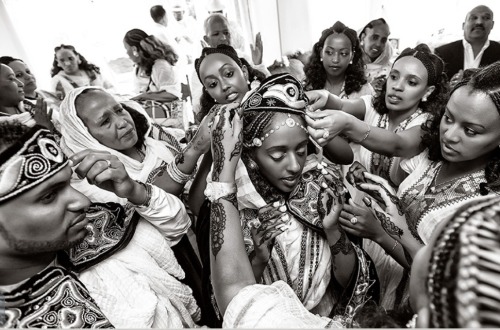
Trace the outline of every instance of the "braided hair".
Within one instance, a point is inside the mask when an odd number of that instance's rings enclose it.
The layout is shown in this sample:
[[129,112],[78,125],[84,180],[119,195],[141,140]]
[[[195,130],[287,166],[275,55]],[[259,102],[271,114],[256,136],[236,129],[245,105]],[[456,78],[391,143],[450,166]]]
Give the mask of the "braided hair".
[[310,89],[314,90],[319,89],[324,89],[326,83],[327,75],[321,60],[321,53],[327,38],[334,33],[345,34],[349,39],[351,41],[353,56],[352,64],[349,64],[345,72],[345,93],[349,95],[355,92],[359,92],[363,86],[367,83],[365,76],[364,68],[365,64],[362,58],[362,51],[355,31],[346,26],[338,20],[333,26],[323,31],[319,40],[314,44],[311,55],[308,62],[303,69],[306,77],[304,82],[306,89]]
[[[248,74],[248,79],[251,81],[257,80],[262,82],[265,78],[265,74],[258,70],[253,68],[247,60],[243,58],[239,58],[236,52],[233,47],[226,45],[222,44],[215,47],[207,47],[203,49],[200,58],[195,60],[195,69],[200,80],[202,84],[199,70],[202,63],[205,57],[211,54],[218,53],[223,54],[229,57],[234,60],[237,65],[241,68],[244,66],[247,68]],[[197,120],[200,122],[217,103],[215,101],[210,95],[203,85],[202,94],[200,98],[200,102],[201,108],[197,115]]]
[[100,74],[100,68],[97,66],[87,61],[84,56],[77,52],[74,46],[62,44],[54,48],[54,56],[53,65],[51,71],[51,77],[53,77],[64,69],[58,65],[57,56],[57,52],[61,49],[66,49],[72,51],[75,55],[79,56],[81,62],[78,67],[79,69],[87,72],[92,79],[96,74]]
[[[425,44],[420,44],[413,48],[406,48],[398,57],[394,62],[395,63],[404,56],[413,56],[422,62],[428,72],[428,86],[435,86],[434,90],[428,97],[426,102],[420,102],[418,106],[422,111],[427,113],[436,114],[443,109],[447,102],[448,98],[448,87],[447,78],[443,68],[444,66],[442,59],[432,53],[428,46]],[[372,99],[372,103],[375,110],[381,115],[388,113],[388,111],[385,98],[387,90],[387,80],[384,81],[381,91],[376,94]]]
[[[451,92],[452,95],[458,89],[468,85],[471,89],[471,93],[477,92],[489,95],[500,115],[500,81],[498,78],[500,75],[500,61],[480,69],[469,69],[465,71],[462,81],[457,84]],[[440,161],[444,160],[441,152],[441,148],[439,132],[440,123],[444,113],[444,106],[439,113],[422,125],[422,129],[424,133],[421,144],[422,148],[428,148],[429,152],[429,159],[433,161]],[[480,193],[484,195],[488,194],[488,190],[498,191],[500,188],[500,148],[496,148],[492,153],[485,167],[485,173],[486,183],[480,183]]]
[[431,316],[430,323],[432,327],[443,328],[459,328],[499,327],[500,323],[497,317],[491,315],[498,315],[500,311],[499,263],[500,247],[500,197],[494,196],[488,199],[472,201],[459,209],[439,234],[433,247],[429,267],[429,273],[427,283],[427,290],[430,301]]

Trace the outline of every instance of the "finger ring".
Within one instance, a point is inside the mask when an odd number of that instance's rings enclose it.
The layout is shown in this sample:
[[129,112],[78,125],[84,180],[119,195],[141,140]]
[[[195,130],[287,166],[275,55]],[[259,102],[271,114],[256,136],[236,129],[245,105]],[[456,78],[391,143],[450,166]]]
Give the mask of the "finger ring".
[[327,139],[328,138],[330,134],[328,130],[324,129],[324,132],[322,136],[323,139]]
[[358,221],[357,217],[352,217],[350,220],[350,221],[353,225],[357,223]]
[[261,222],[257,219],[251,219],[248,223],[249,226],[254,228],[257,229],[261,226]]
[[111,164],[110,160],[106,159],[105,161],[106,161],[108,169],[109,168],[111,168]]

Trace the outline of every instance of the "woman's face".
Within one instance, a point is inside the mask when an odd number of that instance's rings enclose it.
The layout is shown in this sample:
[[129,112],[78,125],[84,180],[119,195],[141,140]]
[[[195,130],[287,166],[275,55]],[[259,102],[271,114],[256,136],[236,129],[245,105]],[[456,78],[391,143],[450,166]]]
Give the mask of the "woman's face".
[[384,50],[390,34],[389,28],[386,24],[382,24],[376,26],[372,28],[367,28],[363,34],[361,42],[363,51],[372,61],[378,58]]
[[24,85],[24,91],[27,96],[35,97],[35,91],[37,88],[36,80],[34,76],[30,70],[24,62],[17,60],[12,62],[8,65],[14,72],[16,78],[21,81]]
[[139,55],[135,56],[134,54],[134,50],[136,50],[136,47],[130,46],[124,39],[123,43],[126,50],[126,52],[131,61],[135,63],[139,63],[140,57]]
[[235,102],[240,103],[245,95],[249,90],[248,83],[248,72],[246,67],[240,68],[234,60],[228,56],[218,53],[206,56],[200,66],[200,77],[203,84],[209,94],[218,104],[226,104]]
[[441,151],[444,158],[450,162],[485,162],[491,152],[500,146],[500,116],[498,111],[490,97],[483,93],[473,92],[469,86],[464,86],[456,90],[450,97],[440,124],[440,135]]
[[321,52],[321,57],[324,69],[329,77],[343,77],[348,66],[354,55],[352,51],[352,45],[350,39],[344,34],[333,33],[326,39]]
[[131,116],[112,96],[105,92],[97,91],[89,91],[77,97],[76,104],[76,111],[79,117],[86,126],[93,137],[103,145],[112,149],[120,151],[127,155],[133,151],[138,139],[137,133],[134,122]]
[[8,66],[0,63],[0,104],[9,107],[16,106],[25,98],[24,86],[23,82],[16,78],[13,70]]
[[267,133],[276,126],[281,127],[271,134],[263,141],[262,145],[254,150],[253,157],[258,166],[261,173],[272,185],[284,193],[291,192],[298,183],[306,161],[307,153],[308,134],[299,126],[290,127],[286,124],[282,126],[283,122],[294,120],[305,126],[304,120],[298,116],[293,115],[289,118],[286,114],[278,113],[271,121],[264,133]]
[[73,51],[69,49],[61,48],[56,53],[56,59],[59,67],[63,69],[66,74],[73,75],[79,72],[79,65],[81,62],[80,57],[73,52]]
[[405,56],[395,62],[387,80],[385,100],[387,109],[391,111],[416,111],[421,100],[424,96],[428,97],[434,89],[434,86],[427,86],[428,76],[427,71],[421,61],[411,56]]

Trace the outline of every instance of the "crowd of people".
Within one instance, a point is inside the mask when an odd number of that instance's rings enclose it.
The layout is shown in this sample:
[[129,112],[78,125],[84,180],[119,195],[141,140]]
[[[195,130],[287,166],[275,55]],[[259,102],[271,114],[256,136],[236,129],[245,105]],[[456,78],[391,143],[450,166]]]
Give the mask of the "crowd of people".
[[[26,328],[191,328],[200,326],[237,328],[396,327],[500,327],[500,44],[488,38],[494,22],[492,10],[479,5],[466,14],[463,26],[464,39],[432,49],[422,43],[394,55],[389,41],[390,26],[384,18],[374,19],[358,31],[338,21],[323,31],[308,53],[289,55],[267,67],[262,63],[263,47],[260,32],[247,55],[238,50],[233,26],[224,13],[214,12],[205,19],[203,40],[194,40],[184,6],[173,8],[179,31],[169,34],[166,10],[159,4],[149,11],[157,29],[153,35],[139,29],[124,31],[123,45],[129,58],[134,62],[136,94],[129,98],[117,94],[112,84],[72,44],[55,46],[51,89],[40,90],[26,62],[4,53],[0,58],[0,326]],[[196,115],[180,124],[157,119],[173,117],[186,101],[191,103]],[[201,53],[195,53],[195,42],[204,44]]]

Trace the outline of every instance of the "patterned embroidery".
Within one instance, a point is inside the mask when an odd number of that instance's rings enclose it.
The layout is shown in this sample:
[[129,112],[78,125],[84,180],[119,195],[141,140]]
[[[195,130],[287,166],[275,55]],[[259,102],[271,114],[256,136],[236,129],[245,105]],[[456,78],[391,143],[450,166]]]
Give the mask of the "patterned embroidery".
[[[370,173],[380,176],[385,179],[390,183],[392,187],[397,189],[398,184],[392,182],[391,175],[391,169],[393,168],[394,162],[396,157],[389,157],[378,153],[370,152]],[[398,125],[394,132],[404,131],[406,128],[412,121],[424,112],[420,109],[419,109],[409,117]],[[379,116],[377,127],[387,130],[389,129],[389,119],[387,114]]]
[[60,267],[49,267],[29,280],[18,288],[9,293],[3,294],[5,305],[5,315],[0,320],[0,327],[11,328],[15,327],[22,328],[113,328],[111,324],[101,311],[84,286],[75,275]]
[[69,260],[76,268],[80,272],[112,254],[119,250],[128,243],[134,233],[138,218],[135,213],[131,213],[130,216],[126,216],[123,207],[117,203],[96,203],[91,205],[87,213],[87,217],[89,220],[87,227],[89,234],[82,242],[70,249],[67,253]]
[[430,213],[453,204],[457,204],[464,200],[473,198],[479,196],[479,184],[484,181],[484,170],[479,170],[456,179],[433,187],[436,176],[442,163],[431,163],[420,178],[411,186],[402,193],[401,201],[405,207],[405,213],[409,229],[412,234],[417,240],[422,241],[418,233],[418,227],[423,218]]

